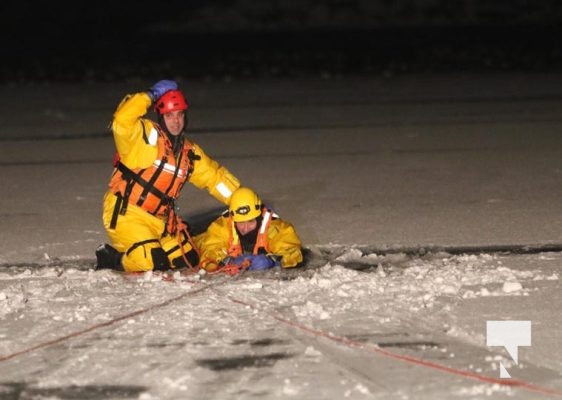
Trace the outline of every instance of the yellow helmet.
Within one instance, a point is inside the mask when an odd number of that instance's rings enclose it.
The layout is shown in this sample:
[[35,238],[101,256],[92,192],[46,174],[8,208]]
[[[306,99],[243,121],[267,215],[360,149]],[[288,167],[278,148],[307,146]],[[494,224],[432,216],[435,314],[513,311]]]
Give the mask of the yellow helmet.
[[258,217],[261,215],[262,205],[262,201],[254,191],[245,187],[239,187],[232,195],[230,201],[229,211],[234,222],[242,222],[249,221]]

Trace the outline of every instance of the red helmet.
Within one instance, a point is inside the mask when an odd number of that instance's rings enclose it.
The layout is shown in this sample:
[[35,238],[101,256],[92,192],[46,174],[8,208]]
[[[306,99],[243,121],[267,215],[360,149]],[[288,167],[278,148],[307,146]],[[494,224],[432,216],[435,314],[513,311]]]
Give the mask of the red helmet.
[[154,106],[154,110],[158,113],[162,115],[170,112],[182,110],[187,110],[189,106],[186,100],[181,91],[177,90],[170,90],[160,97],[156,102]]

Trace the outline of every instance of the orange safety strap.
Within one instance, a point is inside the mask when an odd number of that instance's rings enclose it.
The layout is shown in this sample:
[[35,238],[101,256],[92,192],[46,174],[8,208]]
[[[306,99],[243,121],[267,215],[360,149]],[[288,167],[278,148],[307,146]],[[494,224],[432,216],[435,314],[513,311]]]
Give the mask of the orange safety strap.
[[209,274],[213,274],[224,273],[232,276],[237,275],[246,270],[250,267],[251,263],[249,260],[245,260],[242,264],[242,265],[231,264],[227,264],[221,267],[220,266],[217,270],[210,272],[206,272]]
[[[192,265],[189,261],[184,252],[183,247],[184,242],[182,242],[181,233],[183,232],[187,240],[190,244],[192,249],[196,252],[199,259],[200,253],[198,247],[196,246],[190,233],[189,234],[189,229],[185,222],[177,215],[172,208],[168,220],[168,225],[173,224],[174,229],[174,233],[169,233],[175,236],[179,247],[180,252],[184,261],[190,270],[192,272],[197,273],[199,265]],[[169,221],[173,218],[173,222]]]

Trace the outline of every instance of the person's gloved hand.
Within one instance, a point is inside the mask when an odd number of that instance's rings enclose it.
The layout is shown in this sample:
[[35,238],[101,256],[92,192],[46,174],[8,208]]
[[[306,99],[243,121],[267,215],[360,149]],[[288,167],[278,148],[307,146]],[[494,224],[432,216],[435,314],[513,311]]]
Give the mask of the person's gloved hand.
[[157,101],[160,97],[170,90],[174,90],[178,89],[177,82],[172,80],[160,80],[155,84],[147,91],[153,103]]
[[236,265],[240,267],[244,266],[245,263],[250,263],[253,257],[252,255],[242,255],[235,257],[229,256],[225,257],[220,263],[221,266],[228,265]]
[[271,268],[279,265],[274,258],[263,254],[259,254],[259,255],[252,256],[251,264],[249,268],[249,270],[263,270]]

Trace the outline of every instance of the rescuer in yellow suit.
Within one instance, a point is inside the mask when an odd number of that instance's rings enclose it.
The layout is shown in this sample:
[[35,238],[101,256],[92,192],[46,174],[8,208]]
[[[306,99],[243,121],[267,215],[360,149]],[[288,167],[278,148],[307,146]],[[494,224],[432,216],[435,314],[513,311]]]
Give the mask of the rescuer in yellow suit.
[[262,201],[254,191],[246,187],[240,187],[233,193],[228,210],[211,223],[207,230],[194,238],[201,252],[201,267],[210,273],[219,270],[225,266],[232,265],[247,268],[251,270],[263,270],[278,266],[285,268],[295,267],[303,261],[301,242],[292,224],[285,221],[272,211],[263,205]]
[[[115,112],[111,126],[117,151],[114,168],[103,203],[103,223],[112,245],[102,244],[96,251],[97,264],[95,269],[104,268],[131,271],[165,270],[186,267],[198,267],[200,258],[187,226],[177,211],[176,203],[183,185],[188,182],[201,189],[205,189],[220,202],[228,204],[233,191],[240,186],[239,180],[228,170],[210,157],[197,145],[186,138],[187,112],[189,105],[175,81],[163,80],[158,82],[147,91],[128,95],[122,101]],[[153,105],[158,123],[144,117]]]

